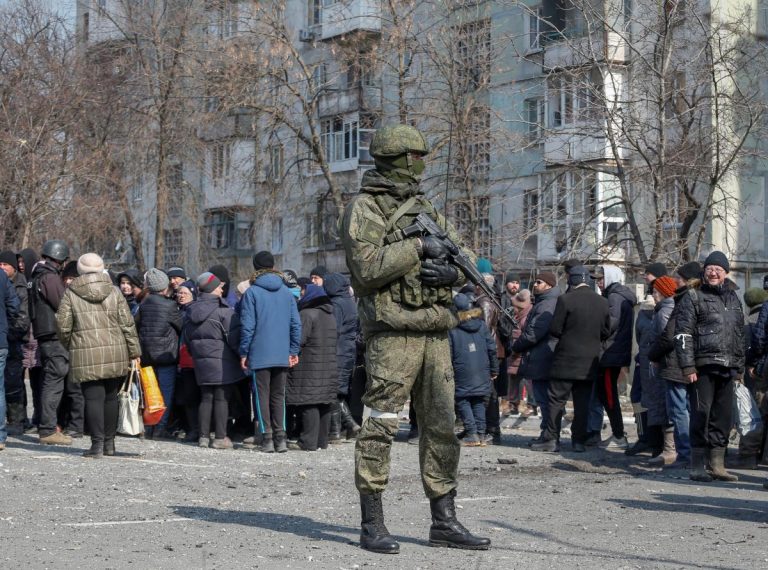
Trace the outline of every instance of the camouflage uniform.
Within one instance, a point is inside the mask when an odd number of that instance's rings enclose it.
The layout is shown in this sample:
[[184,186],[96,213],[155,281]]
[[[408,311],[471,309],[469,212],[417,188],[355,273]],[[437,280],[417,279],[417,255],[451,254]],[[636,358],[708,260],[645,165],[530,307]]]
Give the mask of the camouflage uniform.
[[[424,489],[429,498],[442,497],[456,488],[460,445],[454,433],[454,381],[447,331],[459,324],[452,310],[451,287],[428,287],[418,278],[421,263],[415,239],[390,242],[387,236],[412,224],[418,213],[427,212],[441,227],[446,228],[446,221],[420,192],[417,183],[396,181],[378,168],[364,173],[360,193],[346,208],[340,227],[353,287],[359,299],[358,309],[367,349],[366,360],[368,379],[363,402],[373,413],[363,424],[355,448],[356,486],[361,494],[381,493],[388,483],[391,445],[398,430],[397,415],[412,392],[420,430],[420,464]],[[458,235],[449,227],[449,236],[458,244]]]

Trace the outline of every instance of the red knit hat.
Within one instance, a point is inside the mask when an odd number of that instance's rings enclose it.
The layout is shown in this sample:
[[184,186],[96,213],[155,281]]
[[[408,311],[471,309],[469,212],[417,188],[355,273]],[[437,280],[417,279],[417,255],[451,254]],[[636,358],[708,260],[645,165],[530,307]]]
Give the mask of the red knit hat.
[[666,298],[674,295],[676,288],[676,283],[674,279],[668,276],[663,276],[658,278],[653,281],[653,288]]

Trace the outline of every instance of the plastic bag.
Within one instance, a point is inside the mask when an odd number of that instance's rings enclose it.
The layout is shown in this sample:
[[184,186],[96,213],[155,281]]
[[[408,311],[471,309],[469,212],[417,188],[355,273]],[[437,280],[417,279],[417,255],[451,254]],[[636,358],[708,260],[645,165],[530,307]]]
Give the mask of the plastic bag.
[[144,430],[142,416],[140,412],[141,400],[141,393],[139,387],[139,371],[133,366],[126,381],[118,394],[119,410],[117,432],[126,435],[136,436]]
[[757,404],[746,386],[740,383],[736,383],[734,388],[733,411],[733,420],[738,433],[743,437],[747,434],[757,430],[762,430],[763,426],[762,419]]
[[164,402],[154,370],[151,366],[140,368],[141,385],[144,397],[143,422],[145,426],[153,426],[159,423],[166,410],[166,406]]

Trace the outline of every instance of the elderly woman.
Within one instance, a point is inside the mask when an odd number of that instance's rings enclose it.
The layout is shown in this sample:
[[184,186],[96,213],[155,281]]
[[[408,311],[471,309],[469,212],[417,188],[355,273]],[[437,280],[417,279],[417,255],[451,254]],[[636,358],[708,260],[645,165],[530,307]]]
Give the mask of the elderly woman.
[[70,371],[73,381],[81,385],[85,401],[85,417],[91,438],[91,448],[83,454],[87,457],[96,458],[116,453],[114,441],[118,418],[118,392],[131,367],[131,360],[135,360],[137,365],[141,352],[135,325],[128,305],[123,295],[113,285],[108,274],[104,270],[104,264],[100,256],[94,253],[87,253],[79,258],[77,265],[79,275],[65,292],[56,316],[60,340],[70,355]]

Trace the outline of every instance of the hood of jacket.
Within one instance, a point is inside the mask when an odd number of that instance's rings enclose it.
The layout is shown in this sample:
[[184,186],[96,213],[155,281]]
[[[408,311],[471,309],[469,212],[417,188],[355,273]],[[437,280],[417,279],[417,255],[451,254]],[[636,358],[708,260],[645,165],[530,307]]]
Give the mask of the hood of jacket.
[[618,294],[627,300],[633,305],[637,304],[637,300],[636,296],[629,288],[622,284],[618,283],[614,283],[606,288],[604,294],[606,298],[610,295],[614,294]]
[[331,273],[324,276],[323,287],[328,297],[332,298],[339,297],[351,297],[349,290],[350,282],[346,276],[338,273]]
[[255,277],[253,281],[253,285],[271,292],[277,291],[284,286],[284,282],[280,273],[272,271],[263,273]]
[[538,294],[534,294],[534,304],[550,298],[557,298],[561,293],[560,289],[557,285],[548,290]]
[[103,273],[89,273],[78,277],[71,283],[69,287],[75,295],[91,303],[100,303],[110,295],[114,287],[109,276]]
[[607,291],[611,286],[615,284],[619,284],[623,285],[623,280],[624,278],[623,273],[620,268],[614,265],[603,265],[604,280],[605,290]]
[[378,193],[388,194],[401,199],[406,199],[421,193],[418,184],[414,183],[398,183],[391,180],[375,169],[371,169],[364,172],[361,182],[361,191],[371,194],[380,194]]
[[31,277],[33,278],[44,273],[51,273],[60,274],[61,268],[62,267],[58,267],[48,260],[46,259],[39,259],[34,265],[31,271]]
[[472,333],[477,332],[481,327],[484,322],[482,309],[478,308],[474,308],[458,312],[458,316],[460,321],[459,328],[465,331]]
[[185,316],[189,321],[195,324],[200,324],[209,318],[214,311],[221,307],[227,306],[223,299],[209,293],[201,293],[196,301],[188,304],[184,310]]
[[333,313],[333,307],[330,300],[325,291],[322,287],[313,284],[309,284],[306,288],[304,296],[298,301],[298,309],[299,311],[310,308],[318,308],[328,313]]
[[33,269],[39,258],[36,252],[31,248],[27,248],[20,251],[18,255],[23,259],[25,265],[24,276],[29,280],[31,277]]

